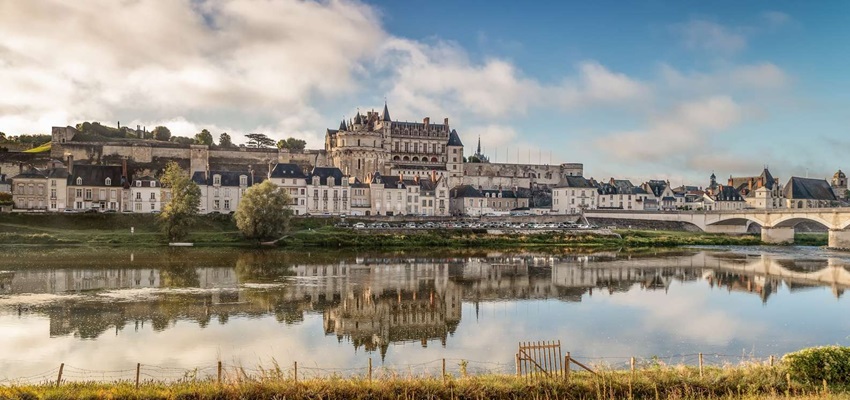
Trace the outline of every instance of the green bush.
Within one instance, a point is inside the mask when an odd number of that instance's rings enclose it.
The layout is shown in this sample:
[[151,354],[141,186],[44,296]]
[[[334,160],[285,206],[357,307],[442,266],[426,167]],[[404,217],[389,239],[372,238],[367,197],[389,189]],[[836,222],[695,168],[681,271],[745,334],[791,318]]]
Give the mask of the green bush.
[[824,346],[805,349],[785,355],[782,360],[787,365],[788,371],[793,379],[806,383],[816,384],[825,380],[830,384],[845,384],[850,383],[850,347],[834,346]]

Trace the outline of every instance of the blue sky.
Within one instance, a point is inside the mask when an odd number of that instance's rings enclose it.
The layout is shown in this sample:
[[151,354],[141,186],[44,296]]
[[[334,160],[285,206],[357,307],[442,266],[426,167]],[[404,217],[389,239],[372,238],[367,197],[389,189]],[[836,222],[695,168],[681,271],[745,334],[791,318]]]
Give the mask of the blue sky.
[[[243,133],[264,132],[275,138],[303,137],[311,147],[322,147],[325,128],[335,128],[342,117],[351,118],[357,109],[379,109],[386,97],[395,120],[449,119],[471,152],[478,137],[493,160],[515,162],[584,162],[588,178],[664,179],[703,186],[712,170],[719,176],[758,174],[765,164],[783,181],[792,176],[829,177],[841,165],[850,145],[846,133],[850,83],[847,78],[850,4],[836,0],[813,3],[777,1],[732,2],[618,1],[528,3],[500,1],[297,1],[199,0],[119,2],[96,0],[71,4],[57,0],[0,3],[0,84],[6,94],[0,101],[0,130],[10,134],[44,132],[52,125],[65,125],[87,120],[150,126],[164,124],[177,134],[190,135],[206,127],[215,133],[228,132],[238,141]],[[143,19],[146,24],[127,24],[122,21]]]

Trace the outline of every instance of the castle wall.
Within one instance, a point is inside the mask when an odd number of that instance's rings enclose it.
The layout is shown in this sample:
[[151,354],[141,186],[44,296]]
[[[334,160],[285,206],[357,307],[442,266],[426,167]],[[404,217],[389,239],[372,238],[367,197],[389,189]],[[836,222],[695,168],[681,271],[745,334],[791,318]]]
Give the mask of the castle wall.
[[515,164],[499,163],[465,163],[463,167],[464,171],[463,183],[486,189],[492,189],[500,187],[518,187],[529,188],[533,186],[545,186],[549,187],[557,185],[567,176],[583,176],[583,164],[577,163],[568,163],[556,165]]

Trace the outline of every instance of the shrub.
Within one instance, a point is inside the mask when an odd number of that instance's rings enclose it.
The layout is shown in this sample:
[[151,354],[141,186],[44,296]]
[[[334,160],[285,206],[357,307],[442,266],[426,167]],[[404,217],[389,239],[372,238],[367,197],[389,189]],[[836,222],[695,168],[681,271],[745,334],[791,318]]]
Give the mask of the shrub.
[[793,379],[806,383],[818,384],[824,380],[831,384],[845,384],[850,383],[850,347],[834,346],[826,346],[805,349],[784,355],[782,361],[787,365],[788,371]]

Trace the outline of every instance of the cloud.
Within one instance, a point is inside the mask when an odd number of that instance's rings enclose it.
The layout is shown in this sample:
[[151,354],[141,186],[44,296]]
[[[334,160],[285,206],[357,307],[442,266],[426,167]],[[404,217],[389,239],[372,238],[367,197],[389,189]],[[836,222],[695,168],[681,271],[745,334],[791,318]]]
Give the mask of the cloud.
[[792,18],[788,14],[778,11],[773,10],[771,11],[767,11],[761,14],[761,18],[766,22],[769,27],[773,28],[777,28],[787,24],[791,22]]
[[[202,125],[230,124],[241,132],[266,127],[278,136],[305,130],[317,122],[302,117],[316,115],[310,104],[320,99],[353,92],[359,87],[354,76],[386,36],[373,9],[352,1],[307,2],[273,1],[258,3],[246,0],[166,1],[147,0],[128,2],[97,0],[70,3],[54,0],[1,3],[0,8],[0,85],[7,94],[0,101],[0,129],[10,133],[45,131],[52,125],[64,125],[85,120],[133,120],[148,121],[181,119]],[[43,16],[60,14],[62,18],[47,18]]]
[[674,25],[672,30],[679,38],[686,47],[692,50],[703,51],[717,52],[725,54],[734,54],[746,48],[747,44],[747,40],[744,34],[735,30],[710,21],[694,19],[684,23]]
[[612,133],[596,140],[596,147],[603,151],[615,154],[620,161],[655,162],[662,160],[673,160],[682,161],[692,155],[707,151],[706,144],[710,135],[720,133],[728,129],[740,121],[744,114],[741,106],[728,96],[713,96],[679,104],[670,112],[652,119],[645,129]]
[[702,72],[683,72],[667,64],[662,64],[660,70],[662,82],[674,89],[684,91],[705,93],[742,91],[752,89],[762,90],[769,89],[781,89],[788,86],[790,79],[786,73],[779,67],[772,63],[764,62],[760,63],[730,66],[706,73]]
[[447,42],[428,44],[395,37],[386,43],[376,63],[378,67],[389,75],[389,95],[393,100],[393,107],[410,114],[419,114],[436,111],[448,116],[449,111],[489,118],[511,119],[524,115],[532,108],[555,108],[559,110],[571,110],[586,106],[626,102],[647,94],[648,89],[644,84],[621,73],[613,72],[595,61],[586,61],[577,65],[577,74],[573,76],[564,76],[559,83],[547,83],[525,76],[521,70],[507,60],[491,58],[478,62],[472,61],[466,51],[453,43]]

